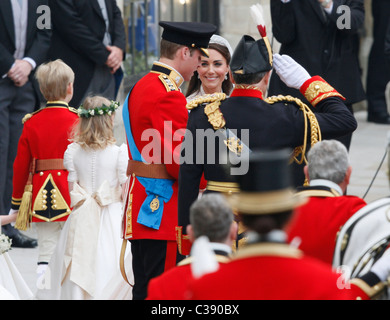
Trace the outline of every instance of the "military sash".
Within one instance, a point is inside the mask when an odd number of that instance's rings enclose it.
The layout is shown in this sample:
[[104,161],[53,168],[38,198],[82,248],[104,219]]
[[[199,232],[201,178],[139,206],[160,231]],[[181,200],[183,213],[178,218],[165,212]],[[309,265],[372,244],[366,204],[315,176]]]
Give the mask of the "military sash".
[[[173,194],[173,185],[176,180],[170,179],[161,179],[136,176],[136,179],[142,184],[145,189],[147,196],[140,209],[138,215],[137,222],[148,227],[158,230],[160,226],[163,212],[164,204],[170,200]],[[143,158],[136,145],[131,131],[131,127],[128,107],[128,100],[134,85],[128,95],[123,105],[123,109],[122,113],[125,130],[130,151],[133,160],[142,162],[147,164]]]

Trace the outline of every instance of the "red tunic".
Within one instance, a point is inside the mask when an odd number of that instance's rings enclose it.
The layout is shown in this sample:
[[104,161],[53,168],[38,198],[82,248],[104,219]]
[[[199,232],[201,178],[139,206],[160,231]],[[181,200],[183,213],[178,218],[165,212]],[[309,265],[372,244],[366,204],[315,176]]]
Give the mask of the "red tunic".
[[[34,113],[24,124],[23,130],[18,145],[17,155],[14,163],[13,184],[12,209],[19,209],[25,186],[28,180],[30,164],[33,159],[39,160],[52,159],[63,159],[64,153],[69,143],[70,133],[78,118],[77,110],[70,108],[65,102],[57,101],[55,102],[48,102],[47,106]],[[70,198],[67,179],[68,173],[66,170],[44,170],[46,171],[36,172],[33,176],[32,204],[31,208],[32,216],[32,222],[59,221],[65,221],[70,213]]]
[[[187,299],[188,290],[188,286],[194,278],[193,279],[191,268],[191,257],[190,257],[180,262],[178,266],[169,270],[165,272],[161,275],[157,277],[150,280],[148,287],[148,293],[147,300],[180,300]],[[220,255],[216,255],[216,258],[219,263],[227,263],[230,259],[226,256]]]
[[[137,223],[138,213],[146,197],[145,189],[137,178],[132,191],[133,196],[132,207],[127,202],[124,218],[124,239],[144,239],[175,240],[175,228],[177,224],[177,205],[178,183],[180,148],[181,141],[187,124],[188,114],[186,107],[186,99],[177,86],[172,75],[167,77],[162,72],[152,71],[137,82],[131,93],[128,104],[129,112],[132,134],[137,148],[146,161],[150,163],[163,163],[171,177],[176,180],[173,186],[173,194],[170,200],[164,204],[164,208],[161,223],[158,230]],[[129,158],[132,159],[130,151]]]
[[[366,204],[364,200],[355,196],[340,196],[336,193],[324,190],[314,188],[308,188],[306,192],[310,196],[309,201],[298,209],[286,229],[288,236],[288,242],[295,241],[299,244],[299,249],[306,254],[319,259],[331,265],[332,264],[337,234],[340,229],[351,216]],[[321,192],[323,195],[315,196],[311,196],[315,192]]]
[[312,300],[369,299],[364,291],[351,283],[349,288],[337,273],[333,273],[327,265],[313,258],[304,256],[302,252],[284,244],[267,243],[247,245],[247,246],[239,250],[236,257],[229,263],[220,265],[220,269],[214,273],[206,275],[190,284],[189,297],[194,300]]

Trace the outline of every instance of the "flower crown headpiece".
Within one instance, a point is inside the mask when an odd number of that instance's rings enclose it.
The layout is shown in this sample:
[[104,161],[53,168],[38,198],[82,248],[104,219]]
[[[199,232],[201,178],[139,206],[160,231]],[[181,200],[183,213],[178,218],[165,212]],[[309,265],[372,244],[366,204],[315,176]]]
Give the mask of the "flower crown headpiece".
[[78,109],[78,115],[83,118],[89,118],[94,116],[109,115],[110,115],[118,109],[120,105],[119,102],[111,100],[111,104],[108,106],[104,104],[100,107],[96,107],[91,109],[85,109],[82,104]]

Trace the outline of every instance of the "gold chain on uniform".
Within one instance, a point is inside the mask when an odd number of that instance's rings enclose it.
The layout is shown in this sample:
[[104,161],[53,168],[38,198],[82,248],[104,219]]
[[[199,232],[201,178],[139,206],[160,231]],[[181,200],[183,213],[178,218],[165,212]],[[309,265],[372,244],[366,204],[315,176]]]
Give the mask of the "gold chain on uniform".
[[[295,148],[293,158],[296,163],[301,164],[304,162],[307,164],[306,153],[307,144],[307,140],[308,122],[310,123],[311,135],[311,146],[322,140],[320,127],[318,123],[317,119],[315,115],[310,108],[299,99],[288,95],[288,96],[279,95],[277,96],[272,96],[263,100],[269,104],[273,104],[277,102],[292,102],[296,103],[299,107],[299,109],[303,112],[305,125],[304,138],[303,145]],[[299,154],[302,154],[301,159],[298,159]]]

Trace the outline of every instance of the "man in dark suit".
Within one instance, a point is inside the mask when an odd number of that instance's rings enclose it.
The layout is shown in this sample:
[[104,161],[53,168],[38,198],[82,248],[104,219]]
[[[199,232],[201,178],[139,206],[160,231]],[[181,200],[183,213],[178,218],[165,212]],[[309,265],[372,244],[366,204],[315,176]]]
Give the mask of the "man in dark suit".
[[115,99],[115,84],[114,73],[120,71],[121,64],[125,56],[125,32],[121,12],[117,5],[115,0],[49,0],[52,17],[53,30],[52,43],[49,53],[51,59],[61,59],[71,67],[75,73],[74,96],[69,105],[77,108],[87,94],[100,94],[109,99]]
[[389,18],[388,25],[386,34],[385,45],[385,56],[388,64],[390,67],[390,20]]
[[388,112],[385,95],[386,87],[390,79],[390,62],[386,61],[385,54],[385,42],[387,26],[390,24],[390,2],[386,0],[372,0],[373,29],[373,35],[374,41],[371,49],[368,63],[367,82],[368,121],[383,124],[390,124],[390,116]]
[[[288,54],[300,64],[311,74],[316,74],[329,81],[336,90],[346,98],[345,103],[350,111],[353,112],[352,105],[365,99],[364,91],[361,79],[361,72],[358,59],[359,41],[359,29],[363,27],[365,13],[364,0],[271,0],[271,13],[273,34],[281,44],[280,54]],[[307,102],[298,91],[287,87],[280,79],[275,72],[270,79],[269,95],[282,94],[297,97]],[[338,138],[349,150],[352,133],[344,137]]]
[[[28,113],[32,112],[39,107],[39,90],[36,82],[33,77],[35,68],[46,60],[50,42],[50,30],[36,25],[39,17],[37,7],[48,4],[46,0],[2,0],[0,4],[0,129],[1,133],[0,138],[0,214],[7,214],[10,209],[12,190],[13,163],[16,155],[18,141],[22,131],[22,118]],[[36,241],[22,235],[10,225],[3,227],[3,232],[11,238],[14,246],[23,247],[33,247],[37,245]]]

